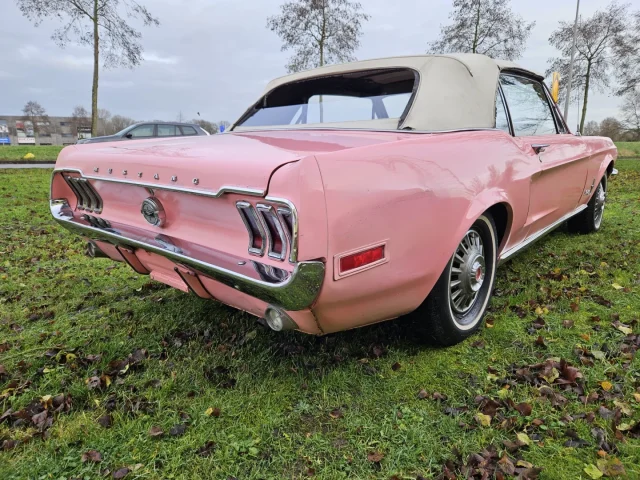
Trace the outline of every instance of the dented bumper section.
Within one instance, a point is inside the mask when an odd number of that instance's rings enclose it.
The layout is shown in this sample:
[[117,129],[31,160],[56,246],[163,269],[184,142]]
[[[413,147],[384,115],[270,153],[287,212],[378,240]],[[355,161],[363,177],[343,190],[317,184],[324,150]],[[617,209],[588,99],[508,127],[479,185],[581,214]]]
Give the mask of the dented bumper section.
[[197,245],[182,245],[180,241],[163,235],[151,236],[149,231],[115,224],[107,224],[103,225],[80,216],[76,218],[72,209],[64,199],[50,201],[51,213],[54,219],[66,229],[95,241],[100,241],[132,250],[140,249],[165,257],[179,266],[190,268],[196,272],[258,299],[290,311],[296,311],[308,308],[314,303],[320,291],[325,273],[325,263],[317,261],[296,262],[291,272],[251,260],[241,259]]

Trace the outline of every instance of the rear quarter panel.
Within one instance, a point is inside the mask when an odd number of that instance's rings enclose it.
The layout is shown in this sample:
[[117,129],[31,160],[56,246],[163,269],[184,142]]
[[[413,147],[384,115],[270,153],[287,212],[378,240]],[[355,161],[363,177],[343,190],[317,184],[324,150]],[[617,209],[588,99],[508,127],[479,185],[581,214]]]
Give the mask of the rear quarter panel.
[[[539,167],[528,162],[506,133],[492,130],[486,131],[410,135],[407,139],[371,148],[363,148],[317,156],[325,192],[327,221],[327,276],[314,310],[325,333],[393,318],[412,311],[422,303],[439,277],[455,248],[472,223],[489,207],[497,203],[505,203],[512,214],[509,231],[503,240],[501,247],[520,241],[528,209],[530,177]],[[389,261],[371,269],[335,280],[332,271],[335,258],[343,253],[385,242]]]

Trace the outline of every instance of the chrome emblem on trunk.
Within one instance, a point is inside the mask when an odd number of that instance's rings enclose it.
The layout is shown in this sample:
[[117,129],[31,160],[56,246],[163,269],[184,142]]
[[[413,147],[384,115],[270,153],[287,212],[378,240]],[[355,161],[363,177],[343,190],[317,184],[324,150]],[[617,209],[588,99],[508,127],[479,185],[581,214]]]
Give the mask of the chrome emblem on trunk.
[[158,199],[154,197],[149,197],[142,202],[141,212],[147,222],[154,226],[161,227],[164,225],[165,219],[165,213],[162,205]]

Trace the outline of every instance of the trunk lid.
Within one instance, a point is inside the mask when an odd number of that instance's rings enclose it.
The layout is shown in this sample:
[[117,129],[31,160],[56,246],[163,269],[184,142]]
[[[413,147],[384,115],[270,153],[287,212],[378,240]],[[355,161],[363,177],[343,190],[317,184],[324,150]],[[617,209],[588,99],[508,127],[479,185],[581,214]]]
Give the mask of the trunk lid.
[[79,169],[86,176],[123,180],[135,183],[153,184],[204,191],[211,193],[231,188],[252,190],[261,195],[266,194],[271,174],[281,166],[311,155],[319,155],[343,150],[406,139],[408,134],[396,132],[329,131],[325,130],[281,130],[234,133],[207,136],[114,142],[76,145],[64,149],[57,160],[56,168]]

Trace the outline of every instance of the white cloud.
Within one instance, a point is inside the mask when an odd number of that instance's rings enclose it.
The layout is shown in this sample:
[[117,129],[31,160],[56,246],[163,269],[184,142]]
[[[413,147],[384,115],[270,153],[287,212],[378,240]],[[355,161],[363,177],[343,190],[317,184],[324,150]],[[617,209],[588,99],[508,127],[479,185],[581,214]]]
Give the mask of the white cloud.
[[54,91],[53,90],[53,89],[49,87],[27,87],[27,91],[34,94],[48,94]]
[[55,55],[47,61],[52,64],[61,67],[71,69],[91,69],[93,65],[93,58],[89,56],[82,56],[80,55],[76,56],[68,54],[59,56]]
[[104,80],[100,82],[100,86],[108,88],[129,88],[134,86],[135,84],[134,82],[129,80],[127,81],[118,81],[108,80]]
[[177,64],[179,60],[176,56],[162,56],[159,54],[152,52],[147,53],[143,53],[143,57],[146,62],[163,64],[172,65]]
[[157,87],[166,88],[176,88],[183,89],[188,88],[193,86],[193,83],[189,81],[177,80],[172,80],[168,78],[167,79],[159,80],[150,82],[150,85]]
[[18,52],[23,59],[26,60],[30,60],[35,58],[40,52],[39,48],[35,46],[31,45],[25,45],[23,46],[18,48]]

